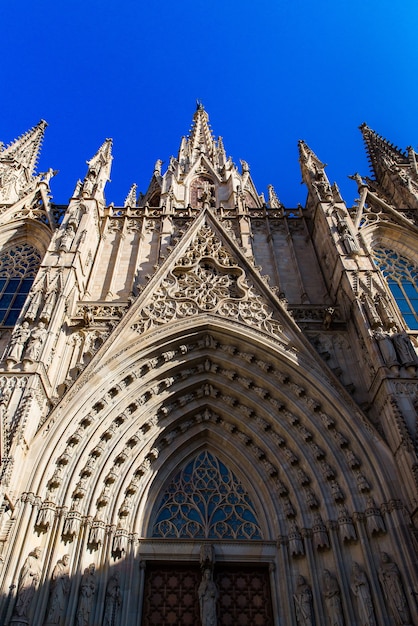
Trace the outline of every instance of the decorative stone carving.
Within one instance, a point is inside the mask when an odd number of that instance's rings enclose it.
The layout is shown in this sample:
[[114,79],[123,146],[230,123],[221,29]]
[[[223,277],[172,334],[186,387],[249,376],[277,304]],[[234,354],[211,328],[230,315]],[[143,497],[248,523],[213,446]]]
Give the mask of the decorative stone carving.
[[116,530],[112,545],[112,553],[115,557],[119,558],[127,552],[128,544],[128,535],[126,530],[119,524]]
[[141,315],[142,319],[134,324],[133,328],[139,332],[143,332],[156,325],[169,322],[174,319],[188,317],[203,312],[208,312],[239,321],[274,335],[281,335],[281,325],[273,318],[273,312],[261,296],[255,293],[254,289],[249,283],[242,270],[209,226],[203,226],[186,252],[173,269],[154,291],[153,300],[143,308]]
[[213,579],[213,571],[211,567],[206,566],[203,570],[202,575],[202,580],[198,589],[198,593],[201,621],[202,626],[217,626],[217,608],[216,606],[219,593],[216,585]]
[[408,626],[412,623],[411,616],[402,581],[398,566],[394,563],[386,552],[382,552],[381,565],[378,572],[379,578],[385,597],[387,606],[397,626]]
[[103,626],[113,626],[115,625],[117,613],[121,605],[122,599],[118,575],[116,574],[109,579],[106,589],[105,602],[105,607],[103,619]]
[[392,338],[399,360],[400,364],[406,367],[413,365],[417,365],[418,361],[416,353],[414,348],[408,335],[404,330],[402,332],[395,334]]
[[385,524],[381,514],[380,509],[376,505],[372,497],[368,497],[366,506],[367,507],[365,511],[367,529],[370,535],[375,535],[384,534],[386,531]]
[[344,619],[341,600],[341,591],[337,579],[333,576],[329,570],[325,569],[323,577],[323,590],[329,623],[330,626],[344,626]]
[[85,569],[80,583],[79,596],[75,626],[88,626],[90,616],[93,606],[93,602],[96,589],[95,569],[95,565],[91,564],[88,568]]
[[346,542],[356,541],[357,537],[354,525],[351,517],[350,517],[346,508],[343,504],[338,505],[339,513],[338,520],[340,531],[341,538]]
[[388,333],[383,331],[381,327],[378,327],[374,333],[374,337],[378,343],[383,359],[384,363],[389,367],[395,367],[399,365],[397,356],[393,342],[391,337]]
[[43,531],[47,530],[52,526],[55,516],[55,503],[46,500],[42,505],[38,513],[37,519],[35,524],[36,528]]
[[64,623],[64,619],[67,601],[67,597],[70,585],[69,574],[69,555],[65,554],[61,559],[59,559],[53,570],[50,583],[49,600],[47,613],[45,621],[45,626],[54,625],[60,625]]
[[81,524],[81,515],[78,511],[73,508],[74,504],[71,509],[68,513],[63,528],[62,535],[64,539],[72,539],[78,535],[80,530]]
[[46,337],[47,333],[44,322],[39,322],[39,325],[32,330],[29,338],[24,356],[24,360],[33,361],[38,361],[40,356],[42,347]]
[[102,545],[105,537],[105,523],[100,520],[96,518],[92,521],[92,525],[89,534],[88,545],[92,547],[92,548],[96,548],[100,545]]
[[293,596],[294,598],[297,620],[300,626],[314,626],[315,623],[313,607],[313,597],[311,588],[303,575],[298,575],[296,591]]
[[20,572],[17,588],[17,596],[12,619],[13,624],[17,622],[24,624],[29,624],[30,610],[35,593],[41,578],[41,567],[40,563],[41,549],[37,547],[30,552],[23,565]]
[[29,327],[29,323],[25,320],[20,327],[19,325],[14,331],[12,335],[10,347],[7,353],[6,357],[6,361],[10,361],[13,363],[20,361],[26,343],[31,334]]
[[370,589],[367,577],[365,573],[361,568],[358,563],[354,562],[352,567],[351,586],[352,591],[357,601],[357,608],[361,626],[377,626]]
[[289,549],[291,556],[296,557],[303,556],[305,552],[304,549],[302,537],[300,533],[297,525],[295,521],[291,520],[289,523],[289,533],[288,537],[289,541]]
[[314,516],[312,529],[313,535],[313,543],[317,550],[330,549],[329,540],[327,530],[325,524],[324,524],[320,514],[316,513]]

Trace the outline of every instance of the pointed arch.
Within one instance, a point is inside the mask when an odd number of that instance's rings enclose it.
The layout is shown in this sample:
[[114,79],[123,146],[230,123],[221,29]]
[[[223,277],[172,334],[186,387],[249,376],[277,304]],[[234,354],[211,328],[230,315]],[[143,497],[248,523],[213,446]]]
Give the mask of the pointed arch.
[[154,538],[198,539],[205,540],[213,539],[255,540],[264,538],[258,521],[256,511],[246,487],[223,461],[211,451],[204,449],[181,465],[157,497],[147,535]]
[[[224,461],[230,459],[232,471],[239,477],[249,476],[251,499],[263,523],[263,536],[272,541],[278,534],[285,535],[296,525],[301,528],[311,527],[316,519],[337,519],[342,512],[364,510],[370,495],[379,503],[394,497],[382,483],[390,484],[394,474],[386,449],[377,436],[353,419],[353,405],[310,370],[312,378],[308,380],[302,357],[292,359],[251,335],[231,327],[222,329],[204,323],[199,329],[195,319],[193,328],[165,329],[165,333],[157,332],[150,346],[132,348],[129,358],[115,367],[96,369],[101,385],[91,375],[81,403],[79,393],[62,402],[38,436],[39,459],[34,459],[34,472],[29,490],[39,495],[45,509],[50,501],[69,510],[68,532],[78,532],[72,520],[90,519],[99,525],[117,528],[122,533],[145,537],[150,526],[155,498],[184,458],[190,458],[206,447]],[[382,471],[387,474],[388,481],[381,481]],[[50,441],[44,446],[47,433]]]

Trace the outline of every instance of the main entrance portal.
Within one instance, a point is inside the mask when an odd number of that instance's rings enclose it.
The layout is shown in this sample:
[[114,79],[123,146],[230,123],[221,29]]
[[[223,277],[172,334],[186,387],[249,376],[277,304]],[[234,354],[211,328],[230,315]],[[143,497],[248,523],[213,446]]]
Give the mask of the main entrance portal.
[[[197,626],[201,624],[198,593],[201,576],[199,565],[154,564],[147,567],[145,583],[142,626]],[[263,566],[227,565],[218,563],[215,567],[214,578],[218,591],[217,614],[217,626],[273,626],[273,622],[268,568]]]

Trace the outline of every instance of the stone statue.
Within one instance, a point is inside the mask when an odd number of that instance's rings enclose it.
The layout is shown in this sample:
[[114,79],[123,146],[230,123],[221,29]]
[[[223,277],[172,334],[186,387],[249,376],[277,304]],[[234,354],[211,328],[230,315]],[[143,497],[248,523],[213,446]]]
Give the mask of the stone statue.
[[298,575],[296,593],[293,595],[295,604],[297,621],[302,626],[314,626],[313,597],[311,588],[303,575]]
[[62,236],[60,242],[59,249],[62,251],[68,252],[70,250],[72,242],[75,236],[75,232],[73,224],[70,223],[67,227]]
[[50,592],[48,610],[45,622],[46,625],[60,625],[63,623],[70,583],[69,578],[69,555],[65,554],[62,558],[58,560],[53,570],[50,585]]
[[33,321],[35,320],[40,306],[42,302],[43,296],[43,291],[40,289],[34,292],[31,298],[29,306],[25,314],[25,320]]
[[155,174],[159,176],[161,175],[161,169],[163,162],[161,159],[157,159],[154,166],[154,174]]
[[215,583],[213,580],[212,568],[206,566],[203,571],[202,580],[198,588],[198,592],[201,620],[201,626],[217,626],[217,612],[216,607],[218,595],[218,591]]
[[351,584],[351,588],[354,595],[357,599],[358,612],[360,620],[359,625],[362,626],[377,626],[369,585],[365,572],[360,568],[359,564],[355,562],[352,569]]
[[395,348],[399,358],[399,361],[402,365],[407,366],[418,364],[415,350],[408,335],[405,331],[396,334],[392,337]]
[[6,360],[10,359],[11,361],[20,362],[24,347],[31,333],[29,328],[29,324],[26,320],[22,325],[22,326],[17,328],[13,333],[11,343],[11,345],[6,357]]
[[17,590],[17,597],[13,615],[18,617],[24,622],[28,622],[30,608],[38,585],[41,577],[41,569],[39,561],[41,554],[41,549],[37,547],[32,551],[30,552],[24,563],[20,572]]
[[42,312],[39,318],[44,322],[49,322],[51,317],[56,300],[57,296],[57,289],[52,289],[47,295]]
[[391,367],[395,365],[398,365],[398,361],[396,353],[391,337],[388,333],[384,332],[381,327],[378,327],[374,333],[374,336],[379,345],[380,350],[384,361],[387,366]]
[[387,606],[395,621],[398,626],[404,626],[412,624],[410,612],[403,586],[398,566],[392,561],[387,553],[382,553],[381,565],[378,572],[380,582],[382,586]]
[[114,626],[117,612],[121,604],[122,597],[121,597],[119,581],[117,574],[114,574],[109,580],[106,588],[105,607],[104,615],[103,620],[103,626]]
[[341,591],[337,579],[331,574],[329,570],[324,570],[323,581],[324,582],[323,591],[330,626],[344,626],[344,620],[341,599]]
[[40,356],[42,346],[46,337],[47,333],[44,322],[39,322],[39,325],[32,330],[27,346],[24,358],[31,361],[38,361]]
[[76,616],[76,626],[88,626],[90,614],[92,609],[93,601],[96,588],[95,575],[95,565],[91,564],[88,568],[85,569],[81,580],[78,606]]

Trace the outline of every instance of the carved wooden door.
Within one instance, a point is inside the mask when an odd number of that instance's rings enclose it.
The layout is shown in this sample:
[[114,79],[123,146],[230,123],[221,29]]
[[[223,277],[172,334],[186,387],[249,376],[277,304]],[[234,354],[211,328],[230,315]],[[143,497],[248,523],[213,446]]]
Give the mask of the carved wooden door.
[[200,581],[200,571],[198,565],[162,565],[147,567],[144,594],[144,602],[142,626],[196,626],[200,624],[199,604],[197,591]]
[[[198,596],[198,589],[201,578],[200,568],[195,565],[165,565],[147,567],[144,595],[144,604],[142,626],[201,626]],[[216,564],[214,577],[219,593],[217,612],[217,626],[273,626],[273,620],[268,569],[264,567],[243,566],[239,565],[229,566]]]
[[268,569],[264,567],[237,566],[224,566],[215,571],[215,581],[219,591],[218,626],[273,626],[273,620]]

